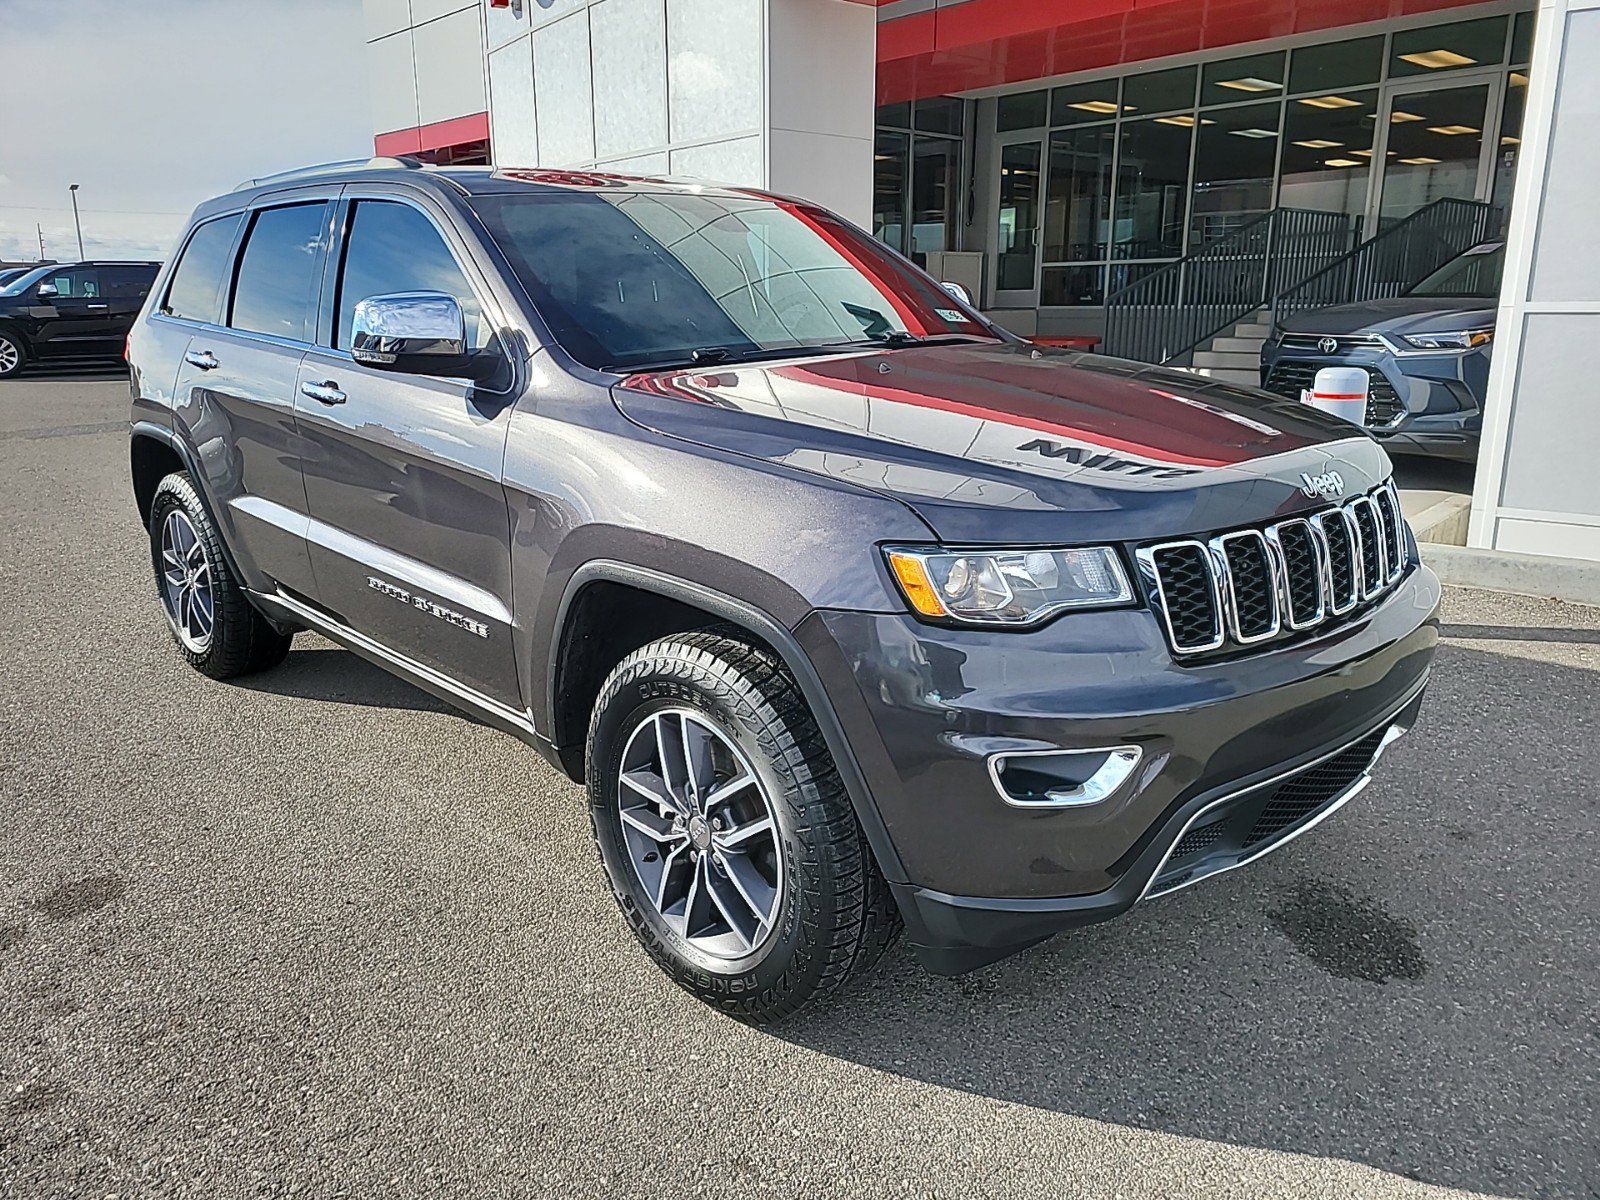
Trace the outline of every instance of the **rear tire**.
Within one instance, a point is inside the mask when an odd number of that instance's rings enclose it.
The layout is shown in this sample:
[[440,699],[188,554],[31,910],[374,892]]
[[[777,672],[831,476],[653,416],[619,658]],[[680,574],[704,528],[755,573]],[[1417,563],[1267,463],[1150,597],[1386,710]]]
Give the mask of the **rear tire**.
[[0,379],[10,378],[21,372],[28,362],[27,350],[21,339],[8,331],[0,330]]
[[170,631],[182,654],[195,669],[214,679],[223,680],[258,672],[280,664],[289,652],[293,635],[279,633],[254,606],[230,570],[219,535],[189,475],[175,472],[160,481],[153,498],[148,529],[156,588]]
[[721,629],[673,636],[647,645],[624,659],[605,682],[593,710],[587,749],[587,784],[595,838],[617,902],[640,943],[675,982],[711,1005],[756,1024],[782,1019],[875,963],[900,929],[899,917],[818,727],[794,681],[770,652]]

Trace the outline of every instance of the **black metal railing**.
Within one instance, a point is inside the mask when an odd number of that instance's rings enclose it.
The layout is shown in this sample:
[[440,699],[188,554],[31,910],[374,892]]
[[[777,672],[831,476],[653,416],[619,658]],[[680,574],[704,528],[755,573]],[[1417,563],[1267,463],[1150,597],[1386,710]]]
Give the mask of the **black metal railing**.
[[1254,217],[1224,237],[1156,270],[1106,298],[1105,354],[1154,363],[1182,362],[1201,343],[1267,305],[1271,298],[1347,255],[1354,239],[1356,221],[1346,214],[1280,207]]
[[1447,198],[1434,202],[1386,228],[1319,271],[1287,283],[1274,293],[1271,306],[1276,319],[1308,310],[1402,295],[1438,268],[1476,244],[1493,238],[1501,232],[1503,210],[1485,202]]

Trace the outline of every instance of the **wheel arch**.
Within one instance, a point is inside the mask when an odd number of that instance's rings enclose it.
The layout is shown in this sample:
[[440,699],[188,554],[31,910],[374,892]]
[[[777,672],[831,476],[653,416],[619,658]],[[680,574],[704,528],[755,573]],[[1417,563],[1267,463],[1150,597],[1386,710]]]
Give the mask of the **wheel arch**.
[[[790,629],[747,602],[696,583],[647,568],[598,559],[579,568],[568,581],[557,611],[544,687],[552,741],[563,768],[576,781],[583,781],[583,744],[594,697],[615,664],[638,647],[667,634],[718,624],[730,624],[777,656],[795,680],[825,740],[881,872],[890,880],[905,880],[905,874],[820,675]],[[598,627],[606,630],[604,653],[586,656],[587,635]],[[635,607],[618,621],[610,604],[627,594]]]
[[218,519],[194,452],[170,428],[148,421],[138,421],[132,426],[130,440],[130,468],[135,499],[142,525],[148,527],[154,497],[162,479],[177,470],[189,474],[199,500],[217,531],[226,565],[235,579],[243,579],[222,523]]

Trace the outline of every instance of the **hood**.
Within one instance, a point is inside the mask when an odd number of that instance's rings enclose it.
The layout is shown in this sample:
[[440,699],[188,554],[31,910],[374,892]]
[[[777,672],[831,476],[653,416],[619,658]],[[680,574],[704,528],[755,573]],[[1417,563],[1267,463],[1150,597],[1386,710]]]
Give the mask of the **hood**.
[[632,376],[613,390],[623,414],[661,433],[847,482],[904,501],[946,542],[1044,544],[1145,540],[1214,531],[1326,506],[1303,492],[1301,475],[1338,471],[1350,496],[1388,476],[1388,459],[1364,431],[1297,403],[1191,374],[1093,355],[1006,344],[931,346]]
[[1340,335],[1363,333],[1390,333],[1399,335],[1426,332],[1441,332],[1494,325],[1495,301],[1485,298],[1441,297],[1418,296],[1375,300],[1309,311],[1286,319],[1281,327],[1288,332]]

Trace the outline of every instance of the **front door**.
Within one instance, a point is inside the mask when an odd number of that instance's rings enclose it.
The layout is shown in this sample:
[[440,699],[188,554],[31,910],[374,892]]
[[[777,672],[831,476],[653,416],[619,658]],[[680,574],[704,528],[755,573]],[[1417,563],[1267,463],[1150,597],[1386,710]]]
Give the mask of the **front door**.
[[321,344],[305,355],[297,388],[297,421],[307,446],[303,477],[310,521],[307,535],[320,604],[384,647],[514,711],[524,713],[511,641],[510,523],[501,477],[512,399],[461,380],[395,373],[357,364],[348,351],[355,304],[371,296],[422,291],[455,295],[467,316],[469,343],[479,350],[494,340],[489,321],[440,224],[409,201],[359,197],[344,206],[338,272]]
[[34,326],[34,349],[42,357],[101,357],[120,352],[121,345],[109,301],[105,298],[101,267],[75,266],[59,270],[39,282],[54,286],[57,290],[55,297],[37,297],[30,313]]
[[998,149],[1000,165],[996,214],[998,221],[995,265],[994,306],[998,308],[1037,308],[1038,302],[1040,234],[1043,206],[1043,142],[1036,138],[1001,145]]
[[1491,115],[1498,111],[1497,79],[1481,78],[1444,85],[1422,80],[1388,89],[1380,116],[1380,128],[1385,132],[1376,157],[1380,165],[1373,196],[1373,218],[1368,227],[1373,234],[1441,198],[1488,199],[1492,153],[1488,133]]

